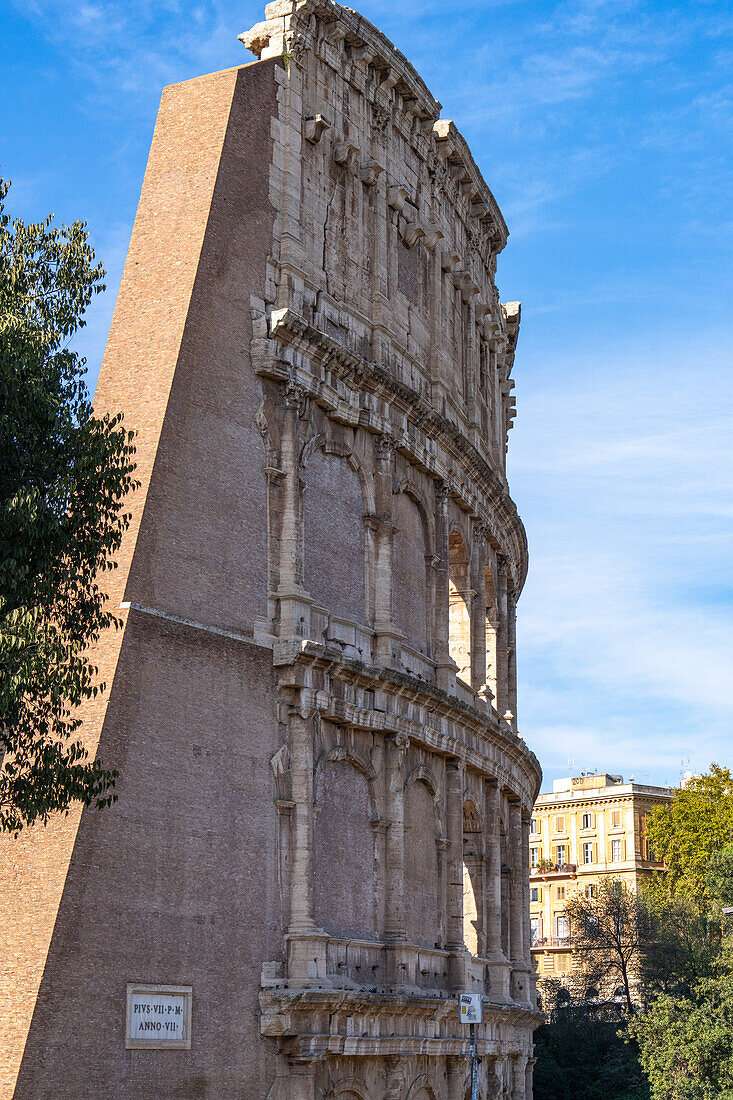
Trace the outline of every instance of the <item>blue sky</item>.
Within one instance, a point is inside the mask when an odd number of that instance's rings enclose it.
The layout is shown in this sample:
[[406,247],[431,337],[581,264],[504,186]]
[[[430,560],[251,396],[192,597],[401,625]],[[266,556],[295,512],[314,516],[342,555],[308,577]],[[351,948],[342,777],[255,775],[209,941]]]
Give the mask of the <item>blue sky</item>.
[[[523,300],[523,320],[516,366],[518,416],[510,446],[510,482],[530,539],[531,573],[519,606],[520,729],[543,763],[546,780],[586,768],[635,774],[640,781],[676,782],[682,765],[704,770],[713,758],[733,765],[733,580],[731,576],[733,499],[733,284],[731,252],[733,241],[733,8],[721,2],[645,3],[632,0],[450,0],[365,0],[359,8],[407,54],[465,135],[512,232],[496,276],[503,300]],[[91,386],[97,377],[133,219],[162,85],[250,60],[236,36],[263,17],[263,5],[247,0],[185,4],[169,0],[2,0],[4,109],[0,123],[3,174],[12,179],[11,212],[36,220],[52,209],[59,219],[85,218],[108,273],[109,291],[95,303],[78,345],[88,357]]]

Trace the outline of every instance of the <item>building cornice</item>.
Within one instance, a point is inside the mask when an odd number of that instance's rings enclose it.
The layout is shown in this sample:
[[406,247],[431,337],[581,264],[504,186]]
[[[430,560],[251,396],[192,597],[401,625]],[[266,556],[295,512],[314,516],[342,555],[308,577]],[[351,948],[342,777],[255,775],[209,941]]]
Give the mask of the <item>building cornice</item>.
[[[530,810],[543,776],[538,759],[521,738],[497,718],[490,716],[419,678],[393,669],[371,666],[343,655],[338,647],[305,640],[275,643],[273,658],[282,685],[298,689],[304,705],[339,724],[374,731],[401,734],[441,755],[459,758],[478,771],[487,774],[524,799],[526,807]],[[334,697],[332,693],[312,687],[303,673],[310,668],[326,671],[331,679],[349,681],[364,689],[382,691],[393,697],[406,698],[424,709],[424,720],[417,720],[395,712],[363,708]],[[447,730],[451,725],[470,736],[455,736]],[[446,729],[438,722],[445,718]],[[518,780],[523,789],[517,790]]]

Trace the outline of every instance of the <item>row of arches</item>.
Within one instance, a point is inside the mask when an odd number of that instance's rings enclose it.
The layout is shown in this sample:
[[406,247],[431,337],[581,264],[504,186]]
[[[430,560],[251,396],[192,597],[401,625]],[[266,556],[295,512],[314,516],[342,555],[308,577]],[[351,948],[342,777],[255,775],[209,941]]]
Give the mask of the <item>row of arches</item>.
[[[313,888],[315,925],[337,939],[383,941],[385,933],[385,916],[389,903],[384,862],[384,821],[374,792],[383,783],[366,756],[339,746],[324,754],[317,766],[314,791]],[[405,770],[402,825],[404,830],[403,927],[406,942],[427,950],[446,948],[449,937],[450,824],[446,819],[445,782],[422,763]],[[505,958],[522,953],[521,945],[512,942],[511,912],[512,890],[517,891],[520,853],[511,843],[509,823],[501,807],[491,827],[485,818],[479,793],[467,790],[462,798],[461,812],[462,929],[464,946],[472,956],[502,953]],[[498,923],[492,944],[487,905],[492,902]],[[512,866],[517,875],[497,874],[498,869]]]
[[[353,445],[347,453],[333,453],[323,434],[311,439],[302,452],[303,511],[302,516],[303,567],[302,583],[312,599],[326,640],[337,635],[343,621],[373,631],[383,629],[400,641],[404,668],[413,670],[404,655],[412,652],[422,658],[421,674],[434,677],[434,667],[449,658],[460,681],[489,700],[500,715],[515,710],[514,598],[501,558],[473,528],[473,522],[453,506],[440,503],[432,485],[422,485],[415,476],[399,477],[399,461],[391,460],[387,500],[367,468],[368,454],[359,458]],[[400,648],[395,640],[393,653]]]

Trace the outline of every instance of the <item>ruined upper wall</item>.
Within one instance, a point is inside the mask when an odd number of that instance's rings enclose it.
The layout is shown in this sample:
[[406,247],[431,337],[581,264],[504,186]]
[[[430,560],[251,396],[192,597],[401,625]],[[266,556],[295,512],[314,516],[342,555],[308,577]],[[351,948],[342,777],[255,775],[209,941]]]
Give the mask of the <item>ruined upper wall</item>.
[[494,198],[454,123],[439,118],[440,106],[409,62],[374,26],[357,13],[330,0],[277,0],[266,7],[266,19],[240,37],[258,58],[283,57],[287,78],[281,88],[278,119],[274,123],[275,153],[271,175],[271,200],[280,213],[275,226],[275,245],[264,308],[288,310],[353,353],[389,371],[458,427],[500,477],[504,478],[506,439],[514,414],[511,373],[519,319],[518,302],[501,306],[494,282],[497,255],[507,242],[507,229]]

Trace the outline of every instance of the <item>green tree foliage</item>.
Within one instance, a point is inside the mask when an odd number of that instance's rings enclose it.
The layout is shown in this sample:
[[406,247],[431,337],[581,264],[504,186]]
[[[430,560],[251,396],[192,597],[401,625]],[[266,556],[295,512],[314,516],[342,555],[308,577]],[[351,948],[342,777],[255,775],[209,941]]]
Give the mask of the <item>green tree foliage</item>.
[[607,986],[610,982],[617,983],[623,987],[628,1011],[633,1013],[632,984],[634,972],[638,969],[645,944],[649,938],[650,911],[645,899],[619,879],[604,879],[598,886],[596,897],[592,898],[577,894],[565,908],[571,922],[573,951],[580,964],[583,982],[590,986]]
[[722,918],[722,908],[733,906],[733,844],[728,844],[711,855],[705,877],[707,898],[711,916],[717,919]]
[[653,811],[649,816],[647,824],[648,838],[655,853],[665,864],[663,883],[668,896],[676,895],[691,898],[703,911],[711,899],[706,881],[711,856],[729,844],[733,835],[733,777],[728,769],[713,763],[709,774],[693,777],[680,789],[675,791],[671,802]]
[[590,1010],[564,1009],[556,1013],[556,1021],[538,1029],[535,1035],[535,1051],[537,1059],[534,1072],[534,1100],[648,1100],[649,1089],[641,1069],[635,1041],[625,1042],[624,1024],[619,1032],[619,1023],[595,1018]]
[[712,1100],[716,1098],[733,1099],[733,960],[728,949],[723,955],[715,975],[697,983],[690,997],[663,995],[657,998],[646,1012],[630,1022],[629,1032],[639,1045],[641,1063],[650,1083],[652,1100]]
[[45,821],[53,811],[67,811],[72,801],[101,806],[111,802],[116,773],[89,759],[75,733],[80,725],[74,709],[102,689],[86,653],[103,629],[115,623],[97,579],[110,563],[130,517],[122,511],[122,500],[133,487],[133,436],[120,425],[121,417],[94,417],[83,380],[84,361],[67,348],[93,295],[103,289],[103,269],[97,264],[83,223],[54,228],[52,220],[28,225],[4,213],[8,184],[0,180],[0,829],[16,833],[35,820]]
[[642,896],[648,908],[648,915],[645,923],[646,931],[640,954],[638,971],[643,999],[648,1000],[660,992],[687,994],[700,979],[711,975],[720,949],[720,927],[703,913],[691,899],[677,896],[671,898],[643,891]]

